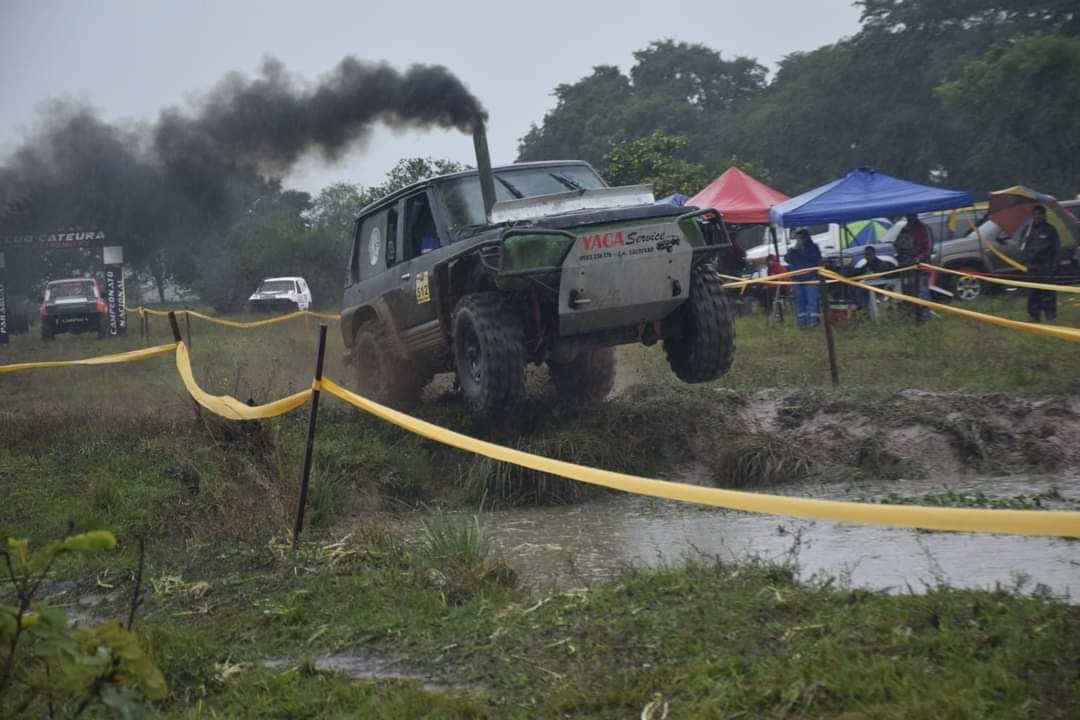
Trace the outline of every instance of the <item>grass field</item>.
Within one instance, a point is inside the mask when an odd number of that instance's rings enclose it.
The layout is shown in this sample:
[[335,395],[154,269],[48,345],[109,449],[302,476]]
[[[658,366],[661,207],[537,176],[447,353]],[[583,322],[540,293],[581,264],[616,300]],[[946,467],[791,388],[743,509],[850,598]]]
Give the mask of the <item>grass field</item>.
[[[248,426],[196,420],[170,357],[127,365],[54,369],[0,375],[0,531],[41,543],[72,530],[111,527],[121,542],[115,554],[62,561],[50,590],[55,602],[95,619],[126,613],[138,537],[147,538],[146,601],[136,628],[170,683],[170,696],[157,707],[165,717],[650,717],[809,717],[1076,717],[1080,712],[1080,608],[1047,596],[940,588],[918,595],[867,592],[827,579],[800,585],[789,566],[753,562],[732,567],[707,558],[659,571],[629,571],[616,581],[556,595],[529,596],[476,527],[442,520],[437,508],[474,508],[538,490],[579,502],[579,486],[506,469],[424,441],[326,399],[321,415],[306,541],[296,551],[288,548],[307,411]],[[620,385],[649,384],[597,408],[568,407],[543,394],[530,400],[513,430],[471,423],[452,395],[436,395],[415,411],[428,420],[546,454],[642,475],[664,474],[694,449],[697,433],[729,430],[734,412],[756,389],[791,388],[867,407],[906,387],[1029,395],[1076,389],[1075,345],[944,316],[917,327],[897,316],[836,331],[841,387],[831,390],[823,332],[772,326],[758,315],[738,319],[736,365],[711,393],[675,383],[658,348],[620,348]],[[298,320],[254,330],[234,330],[192,320],[192,361],[203,388],[262,403],[309,386],[314,366],[316,327]],[[1,353],[5,363],[92,356],[171,340],[166,319],[153,318],[149,341],[134,335],[117,342],[67,336],[45,344],[35,335],[15,337]],[[403,535],[385,518],[420,510],[430,520],[422,538]],[[326,375],[346,381],[340,334],[331,322]],[[984,300],[978,308],[1020,319],[1024,299],[1005,295]],[[385,678],[356,679],[327,668],[376,667]],[[1080,306],[1062,303],[1060,323],[1080,327]],[[343,526],[361,529],[343,540]]]

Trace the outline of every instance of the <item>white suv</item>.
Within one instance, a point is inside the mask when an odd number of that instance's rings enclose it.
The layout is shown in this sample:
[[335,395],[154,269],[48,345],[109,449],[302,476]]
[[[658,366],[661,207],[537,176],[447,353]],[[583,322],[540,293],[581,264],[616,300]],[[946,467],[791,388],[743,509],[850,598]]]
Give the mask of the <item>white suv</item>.
[[305,280],[300,277],[265,278],[260,284],[257,290],[248,298],[248,308],[252,311],[272,311],[311,310],[312,298],[310,290]]

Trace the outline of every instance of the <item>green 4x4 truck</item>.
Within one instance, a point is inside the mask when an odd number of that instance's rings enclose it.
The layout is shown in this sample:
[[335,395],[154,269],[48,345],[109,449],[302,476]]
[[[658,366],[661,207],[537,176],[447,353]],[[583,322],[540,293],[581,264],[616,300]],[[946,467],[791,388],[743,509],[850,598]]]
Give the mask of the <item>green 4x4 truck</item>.
[[721,376],[732,365],[734,326],[717,268],[740,257],[716,211],[657,204],[646,186],[610,188],[585,162],[532,162],[491,169],[482,127],[474,132],[479,169],[421,181],[365,207],[356,223],[343,302],[341,327],[359,393],[379,402],[399,404],[416,397],[436,372],[455,371],[469,411],[480,418],[505,414],[523,396],[525,363],[546,363],[559,393],[582,399],[602,399],[613,387],[616,344],[662,342],[672,370],[685,383],[707,382]]

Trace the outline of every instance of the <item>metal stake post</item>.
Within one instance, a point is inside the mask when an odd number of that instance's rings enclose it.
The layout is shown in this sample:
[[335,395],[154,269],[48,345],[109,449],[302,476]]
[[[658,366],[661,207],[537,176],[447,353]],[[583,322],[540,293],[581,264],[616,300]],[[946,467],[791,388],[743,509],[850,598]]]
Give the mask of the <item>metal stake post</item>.
[[294,546],[298,543],[303,526],[306,502],[308,493],[310,474],[313,456],[313,447],[316,430],[320,393],[316,386],[322,378],[327,328],[326,323],[321,323],[319,327],[319,338],[316,363],[315,377],[316,387],[313,391],[301,484],[295,525],[293,542]]
[[825,330],[826,342],[830,367],[831,380],[833,385],[837,386],[839,382],[838,369],[833,334],[829,314],[829,309],[828,288],[824,277],[819,277],[819,288],[821,309]]
[[[174,340],[179,343],[183,342],[176,316],[174,311],[169,311],[168,316]],[[201,409],[194,397],[191,397],[194,415],[196,420],[201,420]]]

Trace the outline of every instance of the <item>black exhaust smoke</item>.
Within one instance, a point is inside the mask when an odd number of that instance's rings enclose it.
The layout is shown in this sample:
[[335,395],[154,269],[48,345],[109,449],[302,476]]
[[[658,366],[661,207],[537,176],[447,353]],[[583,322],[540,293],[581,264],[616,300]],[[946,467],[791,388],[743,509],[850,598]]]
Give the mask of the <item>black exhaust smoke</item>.
[[254,79],[231,73],[188,111],[168,107],[150,127],[123,128],[103,122],[88,108],[54,102],[39,130],[0,167],[0,227],[5,231],[42,231],[64,226],[108,224],[118,243],[127,237],[162,233],[169,223],[181,218],[196,219],[203,230],[225,221],[238,212],[237,186],[251,186],[253,177],[283,175],[303,157],[314,152],[331,162],[365,141],[377,122],[398,128],[456,128],[467,134],[482,126],[487,116],[480,103],[449,70],[441,66],[415,65],[404,71],[347,57],[315,85],[297,80],[275,59],[267,59]]

